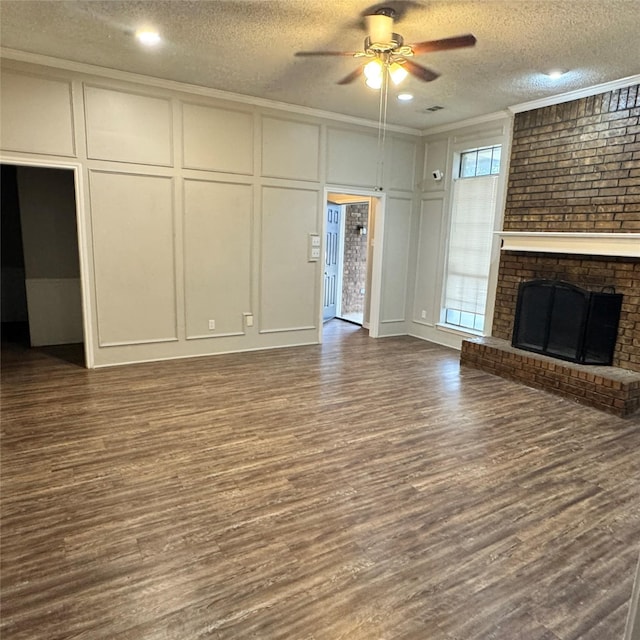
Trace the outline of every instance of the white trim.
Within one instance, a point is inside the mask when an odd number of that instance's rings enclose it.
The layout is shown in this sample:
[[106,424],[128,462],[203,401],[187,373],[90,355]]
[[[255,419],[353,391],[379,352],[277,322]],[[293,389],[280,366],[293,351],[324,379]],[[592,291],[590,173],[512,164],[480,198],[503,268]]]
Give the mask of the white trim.
[[[342,314],[342,302],[344,282],[344,260],[345,244],[346,222],[346,204],[334,204],[334,206],[338,206],[340,210],[340,227],[338,239],[338,267],[337,284],[336,317],[340,317]],[[325,203],[324,215],[326,216],[326,210],[329,202]]]
[[513,114],[562,103],[626,87],[640,83],[640,75],[633,75],[624,78],[568,92],[534,100],[506,107],[505,110],[471,118],[464,120],[423,129],[420,135],[429,136],[497,120],[506,117],[512,117]]
[[518,104],[508,107],[508,111],[515,114],[522,112],[554,105],[575,100],[594,95],[611,91],[640,83],[640,75],[627,76],[628,77],[564,93]]
[[94,368],[94,352],[91,319],[90,286],[89,251],[85,242],[86,234],[86,218],[83,176],[82,172],[83,168],[81,163],[64,160],[59,161],[48,158],[43,159],[19,157],[0,153],[0,163],[43,168],[66,169],[74,170],[74,181],[76,220],[76,226],[79,256],[83,332],[85,367],[89,369]]
[[439,331],[441,331],[462,337],[462,339],[477,337],[484,337],[485,334],[479,331],[472,330],[454,325],[447,324],[443,322],[437,322],[435,328]]
[[100,348],[120,347],[125,346],[131,346],[153,344],[159,343],[178,342],[180,338],[176,337],[169,337],[165,338],[161,338],[141,340],[124,341],[104,342],[101,341],[99,344]]
[[258,334],[267,334],[289,332],[304,331],[317,329],[317,326],[300,326],[298,327],[293,327],[270,329],[263,329],[259,330]]
[[207,339],[228,337],[243,336],[247,334],[243,331],[241,332],[226,333],[216,334],[212,334],[206,335],[208,334],[198,335],[188,335],[184,338],[187,340],[202,340]]
[[495,234],[502,239],[502,250],[529,252],[563,253],[602,256],[640,257],[640,233],[583,233],[527,232],[508,232],[502,231]]
[[474,117],[464,120],[423,129],[420,133],[424,136],[430,136],[434,134],[438,134],[486,123],[512,117],[507,109],[500,111]]
[[[338,186],[334,184],[325,184],[324,191],[324,203],[322,226],[322,237],[326,237],[326,204],[329,200],[329,193],[363,196],[362,202],[369,201],[367,245],[367,273],[370,268],[372,276],[371,285],[371,290],[368,295],[369,305],[369,315],[368,322],[363,322],[362,326],[369,331],[370,337],[380,337],[380,319],[382,268],[382,246],[384,222],[384,213],[386,201],[386,193],[372,189]],[[320,292],[320,314],[322,314],[323,284],[321,281]],[[372,214],[376,216],[374,222],[374,237],[370,234]],[[372,265],[368,265],[370,248],[372,257]],[[319,278],[322,278],[322,270],[319,270]],[[366,298],[363,319],[366,314]]]
[[384,248],[384,235],[386,208],[386,193],[378,192],[371,198],[371,206],[374,210],[369,212],[369,216],[374,215],[374,233],[373,238],[369,235],[368,245],[371,249],[372,261],[371,270],[371,290],[369,300],[369,336],[375,338],[380,337],[382,293],[383,254]]
[[218,351],[206,353],[184,354],[159,358],[146,358],[133,360],[129,360],[125,362],[107,363],[96,365],[95,368],[102,368],[119,367],[125,365],[163,362],[167,361],[211,357],[215,357],[220,355],[237,354],[242,354],[251,352],[292,348],[304,346],[314,346],[318,344],[317,342],[304,342],[282,345],[252,347],[247,349],[235,350]]
[[[273,100],[229,92],[197,85],[124,71],[106,68],[90,64],[71,61],[53,57],[0,47],[0,58],[85,74],[169,90],[198,95],[265,108],[336,121],[359,126],[378,128],[380,123],[371,120]],[[387,124],[386,129],[393,132],[419,136],[422,132],[418,129],[399,125]]]

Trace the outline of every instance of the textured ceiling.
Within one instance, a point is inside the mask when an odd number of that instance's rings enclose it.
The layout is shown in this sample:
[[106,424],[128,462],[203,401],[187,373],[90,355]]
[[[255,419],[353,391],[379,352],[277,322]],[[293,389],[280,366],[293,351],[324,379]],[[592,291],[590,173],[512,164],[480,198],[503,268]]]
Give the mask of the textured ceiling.
[[[410,77],[401,86],[415,95],[413,103],[399,104],[391,91],[387,121],[421,129],[491,113],[516,104],[627,77],[640,72],[640,2],[636,0],[391,0],[375,5],[355,0],[236,0],[60,1],[0,0],[0,41],[2,47],[147,75],[375,120],[379,113],[378,95],[359,80],[345,87],[335,83],[359,64],[351,57],[298,58],[293,55],[296,50],[360,50],[365,34],[362,16],[381,6],[393,6],[399,15],[394,29],[409,43],[473,33],[479,41],[474,48],[425,54],[414,60],[441,73],[441,77],[427,84]],[[133,39],[133,32],[144,24],[158,29],[164,42],[154,49],[144,49]],[[560,67],[569,71],[559,81],[552,81],[541,72]],[[438,112],[425,111],[436,104],[444,108]]]

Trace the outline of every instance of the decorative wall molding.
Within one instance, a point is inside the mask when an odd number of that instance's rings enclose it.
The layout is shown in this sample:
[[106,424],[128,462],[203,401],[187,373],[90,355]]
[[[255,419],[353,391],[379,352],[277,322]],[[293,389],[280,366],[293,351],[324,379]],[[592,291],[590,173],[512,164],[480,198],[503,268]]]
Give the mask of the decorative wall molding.
[[[0,47],[0,58],[79,73],[102,77],[173,91],[198,95],[270,109],[300,114],[311,117],[343,122],[348,124],[378,129],[378,122],[365,119],[317,109],[214,89],[186,83],[101,67],[96,65],[71,61],[53,57]],[[386,124],[387,131],[419,136],[421,130],[398,125]]]
[[501,250],[528,252],[579,254],[597,256],[619,256],[640,258],[640,233],[578,233],[560,232],[556,233],[548,232],[503,232],[495,232],[502,240]]

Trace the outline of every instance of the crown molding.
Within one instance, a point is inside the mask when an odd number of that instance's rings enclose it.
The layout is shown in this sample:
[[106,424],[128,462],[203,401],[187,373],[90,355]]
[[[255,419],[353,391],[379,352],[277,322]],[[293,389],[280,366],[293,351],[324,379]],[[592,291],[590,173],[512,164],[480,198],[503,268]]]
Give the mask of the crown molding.
[[[288,112],[311,117],[336,121],[341,123],[378,129],[380,123],[371,120],[308,107],[229,92],[197,85],[83,63],[8,48],[0,47],[0,59],[4,59],[105,78],[173,91],[208,97],[262,108]],[[421,135],[421,130],[399,125],[386,124],[387,131],[417,136]]]
[[437,134],[444,133],[463,128],[505,119],[509,119],[513,116],[506,110],[496,112],[475,117],[464,120],[432,127],[421,130],[421,135],[425,136],[429,136]]
[[640,84],[640,75],[634,75],[628,77],[568,92],[507,107],[505,110],[464,120],[424,129],[421,130],[421,135],[428,136],[458,130],[462,128],[486,123],[507,117],[511,118],[514,114],[535,109],[571,101],[627,87],[636,84]]
[[512,113],[518,113],[531,110],[571,101],[627,87],[636,84],[640,84],[640,75],[633,75],[617,80],[595,85],[581,89],[568,92],[511,106],[507,109]]

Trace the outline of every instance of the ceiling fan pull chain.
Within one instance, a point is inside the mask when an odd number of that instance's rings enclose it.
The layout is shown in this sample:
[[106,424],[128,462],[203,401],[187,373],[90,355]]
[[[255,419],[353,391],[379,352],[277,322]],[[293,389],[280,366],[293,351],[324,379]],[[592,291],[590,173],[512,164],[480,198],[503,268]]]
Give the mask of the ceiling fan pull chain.
[[386,116],[386,91],[385,93],[387,71],[385,66],[383,66],[382,73],[382,85],[379,94],[379,107],[378,126],[377,153],[376,180],[376,187],[380,190],[382,189],[384,154],[384,144],[385,140],[384,136],[384,132]]

